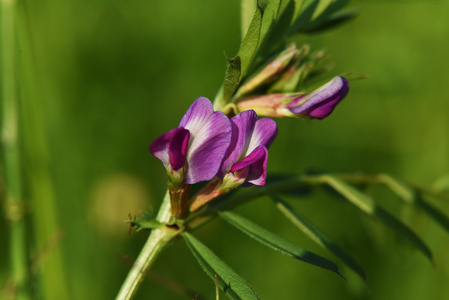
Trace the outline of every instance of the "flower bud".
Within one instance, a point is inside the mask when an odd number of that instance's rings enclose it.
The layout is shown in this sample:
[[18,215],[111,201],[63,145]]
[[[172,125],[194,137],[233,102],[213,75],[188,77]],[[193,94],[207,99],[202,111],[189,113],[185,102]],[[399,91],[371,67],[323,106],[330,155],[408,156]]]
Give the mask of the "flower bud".
[[336,76],[329,82],[303,97],[299,97],[288,103],[287,106],[290,111],[296,115],[308,118],[313,118],[322,119],[328,116],[333,111],[335,107],[347,94],[349,90],[349,84],[347,80],[340,76]]
[[349,85],[346,79],[340,76],[336,76],[329,82],[315,90],[309,93],[283,94],[271,94],[254,96],[243,99],[236,104],[239,111],[254,110],[259,116],[276,117],[292,117],[313,118],[322,119],[328,116],[339,102],[347,95],[349,89]]

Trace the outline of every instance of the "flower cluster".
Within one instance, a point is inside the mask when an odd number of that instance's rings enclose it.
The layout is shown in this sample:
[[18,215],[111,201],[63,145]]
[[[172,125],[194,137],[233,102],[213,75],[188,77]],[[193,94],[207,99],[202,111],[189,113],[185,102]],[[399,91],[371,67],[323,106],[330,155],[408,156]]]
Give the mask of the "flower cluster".
[[213,111],[212,103],[206,98],[200,97],[194,101],[182,119],[178,127],[167,132],[156,139],[150,146],[150,152],[164,164],[169,178],[169,189],[171,198],[172,214],[178,217],[184,216],[188,207],[190,185],[203,181],[213,181],[207,187],[208,198],[200,197],[204,192],[200,192],[197,198],[202,199],[200,206],[198,200],[191,210],[197,209],[201,206],[228,191],[241,185],[264,185],[266,178],[266,170],[268,154],[268,148],[277,135],[277,124],[272,120],[267,118],[258,120],[255,112],[250,110],[237,115],[230,119],[223,113],[218,111]]
[[[237,102],[237,107],[240,112],[230,119],[221,111],[214,111],[212,104],[207,98],[201,97],[195,100],[183,117],[177,128],[171,130],[157,138],[150,146],[150,152],[164,164],[169,178],[168,187],[170,194],[172,215],[182,217],[189,211],[195,211],[216,198],[240,186],[265,185],[268,154],[268,149],[277,135],[277,125],[272,119],[266,118],[258,119],[257,114],[272,117],[301,116],[299,117],[322,119],[328,116],[348,92],[349,86],[347,80],[341,76],[337,76],[326,84],[308,94],[273,94],[244,98]],[[190,200],[190,185],[206,181],[206,185],[195,195]]]

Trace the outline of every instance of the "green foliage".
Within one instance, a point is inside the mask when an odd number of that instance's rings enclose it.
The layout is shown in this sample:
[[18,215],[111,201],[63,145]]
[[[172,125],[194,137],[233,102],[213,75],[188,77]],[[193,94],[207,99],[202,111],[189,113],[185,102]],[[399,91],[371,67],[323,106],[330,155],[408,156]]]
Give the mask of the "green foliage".
[[274,193],[267,190],[270,196],[279,210],[296,226],[315,242],[322,247],[327,249],[338,257],[362,278],[366,281],[366,276],[365,272],[361,266],[345,251],[333,241],[310,221],[292,207],[280,197]]
[[259,298],[250,286],[238,275],[209,249],[198,240],[188,233],[184,233],[183,236],[192,253],[208,276],[215,281],[215,275],[217,275],[218,284],[221,290],[231,299],[243,299],[241,300],[259,299]]
[[284,254],[313,265],[321,267],[330,270],[343,277],[339,272],[338,267],[335,263],[329,260],[304,249],[293,244],[250,221],[234,213],[228,212],[219,212],[220,217],[255,240],[267,246]]

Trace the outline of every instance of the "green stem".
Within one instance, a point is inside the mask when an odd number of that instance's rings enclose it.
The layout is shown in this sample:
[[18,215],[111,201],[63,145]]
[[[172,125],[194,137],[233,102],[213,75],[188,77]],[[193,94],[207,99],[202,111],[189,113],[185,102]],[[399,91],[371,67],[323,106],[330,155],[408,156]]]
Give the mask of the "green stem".
[[37,58],[32,37],[36,37],[30,16],[33,8],[31,1],[23,0],[17,3],[16,24],[18,47],[18,78],[21,103],[19,113],[21,117],[20,123],[24,162],[28,168],[24,178],[28,184],[30,201],[33,211],[31,218],[33,227],[33,241],[41,258],[45,256],[45,260],[35,261],[33,275],[39,276],[39,291],[46,300],[63,300],[70,299],[64,268],[64,261],[61,247],[54,247],[50,249],[46,247],[61,229],[59,229],[57,214],[56,197],[54,192],[53,179],[50,172],[51,156],[48,149],[46,129],[46,116],[48,109],[54,107],[53,103],[48,102],[48,97],[43,96],[40,84],[40,74],[37,62]]
[[26,232],[24,216],[24,204],[22,199],[21,166],[19,144],[19,116],[18,112],[19,100],[15,90],[18,88],[16,69],[17,59],[16,55],[17,51],[16,46],[16,2],[13,0],[1,0],[1,41],[2,49],[0,63],[2,66],[2,111],[3,115],[2,120],[2,139],[5,167],[5,173],[7,188],[6,214],[10,224],[11,233],[10,236],[10,251],[12,275],[16,289],[17,295],[17,299],[29,299],[29,287],[28,280],[29,276],[28,267],[28,259],[26,243]]
[[[115,300],[127,300],[133,298],[146,273],[158,255],[175,236],[179,234],[179,230],[172,229],[164,225],[164,226],[158,229],[154,229],[151,233],[123,284]],[[170,197],[168,192],[167,192],[161,205],[157,218],[160,223],[165,223],[169,222],[172,216],[170,212]]]

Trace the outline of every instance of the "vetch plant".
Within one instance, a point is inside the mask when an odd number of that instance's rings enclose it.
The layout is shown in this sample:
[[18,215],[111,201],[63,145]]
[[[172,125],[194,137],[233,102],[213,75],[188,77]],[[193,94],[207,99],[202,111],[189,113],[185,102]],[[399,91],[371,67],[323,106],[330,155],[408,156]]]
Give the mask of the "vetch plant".
[[[323,51],[311,52],[311,47],[305,44],[299,48],[288,41],[296,34],[313,33],[332,28],[354,17],[356,12],[346,8],[348,0],[282,1],[257,1],[251,20],[248,11],[242,11],[243,37],[236,57],[228,58],[224,81],[212,104],[207,98],[201,97],[195,100],[182,118],[178,126],[157,138],[151,143],[150,152],[163,163],[168,175],[167,192],[156,217],[145,215],[143,219],[129,221],[136,230],[151,230],[149,237],[123,284],[116,299],[132,299],[144,275],[162,250],[181,236],[205,272],[230,299],[260,299],[252,287],[192,234],[197,228],[218,217],[259,242],[292,258],[329,270],[342,277],[338,265],[328,259],[295,245],[249,220],[229,210],[266,194],[273,200],[274,207],[315,242],[331,252],[362,278],[366,279],[365,272],[355,259],[299,212],[283,199],[282,195],[292,190],[310,192],[316,186],[330,187],[333,194],[338,194],[366,215],[375,218],[408,241],[433,262],[431,250],[408,226],[377,204],[375,200],[351,184],[384,184],[404,201],[421,209],[449,232],[448,217],[423,200],[422,194],[430,193],[441,197],[441,193],[428,188],[414,186],[388,175],[326,174],[268,177],[269,148],[277,136],[278,128],[274,118],[326,119],[349,93],[349,80],[340,74],[323,80],[330,69]],[[191,190],[198,190],[192,196]]]
[[[363,266],[330,235],[289,201],[315,197],[314,191],[322,188],[323,196],[338,200],[332,204],[355,207],[345,218],[361,216],[386,227],[434,264],[432,250],[403,220],[401,213],[388,211],[370,192],[371,186],[383,186],[407,207],[423,214],[449,233],[449,218],[426,198],[448,198],[449,177],[443,177],[431,186],[411,184],[388,174],[328,173],[272,174],[273,152],[280,141],[277,134],[292,144],[296,136],[288,136],[280,124],[288,118],[297,125],[299,134],[305,122],[324,122],[330,115],[335,120],[351,119],[351,123],[364,113],[365,103],[349,118],[341,115],[343,106],[357,99],[348,94],[354,80],[362,77],[332,71],[327,54],[297,38],[331,29],[355,17],[357,13],[348,6],[349,0],[242,0],[241,44],[235,57],[226,57],[224,79],[214,98],[193,97],[180,104],[186,111],[170,129],[147,137],[150,155],[133,161],[139,163],[142,159],[155,160],[166,182],[166,193],[156,214],[143,212],[143,218],[130,217],[131,229],[150,233],[136,261],[129,263],[130,270],[117,295],[117,299],[132,299],[146,275],[162,251],[176,242],[185,244],[214,285],[218,300],[220,291],[232,299],[260,299],[252,286],[195,236],[197,229],[219,218],[259,243],[301,262],[288,268],[302,268],[303,262],[331,272],[335,280],[354,274],[366,283],[368,275]],[[117,127],[105,126],[86,133],[103,120],[112,119],[128,137],[130,128],[124,118],[117,122],[109,92],[96,77],[107,61],[121,56],[127,67],[110,75],[119,77],[119,84],[137,93],[141,90],[127,84],[135,79],[122,74],[143,75],[135,72],[128,50],[148,46],[144,43],[126,45],[113,27],[107,27],[113,38],[102,35],[101,43],[90,41],[105,29],[97,25],[99,12],[103,18],[104,9],[93,9],[83,26],[73,26],[78,19],[70,3],[53,6],[49,3],[36,11],[33,2],[6,0],[0,3],[1,129],[0,197],[4,206],[5,241],[0,250],[9,253],[2,258],[9,263],[8,270],[0,269],[0,299],[69,299],[76,290],[76,298],[95,298],[117,292],[111,283],[113,263],[109,256],[123,245],[107,238],[86,248],[85,243],[98,238],[116,214],[129,213],[122,205],[144,202],[148,198],[143,185],[121,179],[115,187],[115,180],[93,198],[98,205],[91,205],[90,223],[84,222],[89,186],[94,187],[102,166],[133,147],[115,147],[115,151],[108,151],[111,145],[117,145]],[[317,245],[336,257],[336,262],[297,245],[237,213],[232,209],[259,198],[270,199],[269,204]],[[382,82],[393,82],[390,87],[411,91],[405,73],[393,72],[393,76],[382,77]],[[178,25],[179,17],[173,23],[157,27],[163,45],[170,39],[178,45],[183,44],[167,34]],[[311,162],[305,154],[310,144],[299,145],[306,151],[286,156],[283,165],[301,160],[301,168]],[[57,24],[70,15],[74,18],[65,23],[62,42],[50,36],[59,37]],[[235,242],[232,246],[246,260],[254,254]],[[392,105],[370,124],[384,123]],[[66,12],[48,22],[45,13],[62,10]],[[429,143],[422,143],[429,153],[445,153]],[[335,214],[327,207],[317,208],[324,218]],[[173,16],[171,11],[152,20],[156,23]],[[181,286],[180,291],[196,299],[195,293]],[[123,18],[135,17],[127,5]],[[106,17],[105,24],[121,27],[126,23],[109,22]],[[113,132],[114,136],[98,139],[98,134]],[[153,108],[158,101],[135,106]],[[265,266],[259,266],[263,276],[270,276]],[[104,157],[96,163],[94,149]],[[306,278],[292,276],[295,285]],[[438,106],[427,105],[432,116]],[[141,28],[140,22],[131,22],[133,28]],[[419,92],[414,104],[423,102]],[[151,290],[148,295],[141,294],[145,298],[155,298]],[[342,224],[336,223],[336,229],[343,233]],[[126,41],[135,42],[134,36],[126,37]],[[345,39],[345,53],[351,48]],[[91,54],[85,44],[97,50]],[[65,110],[62,105],[76,101]],[[124,94],[118,93],[116,100],[122,100]],[[60,115],[70,117],[62,123]],[[155,70],[173,70],[164,66]],[[75,89],[84,92],[69,95]],[[314,146],[332,141],[325,139]],[[372,35],[368,47],[372,52]],[[402,63],[399,72],[407,70]],[[69,71],[71,76],[59,76]],[[99,109],[99,104],[111,106]],[[141,16],[148,20],[145,10]],[[83,143],[75,148],[75,141]],[[340,139],[346,132],[340,130]],[[275,289],[285,288],[276,284]]]

